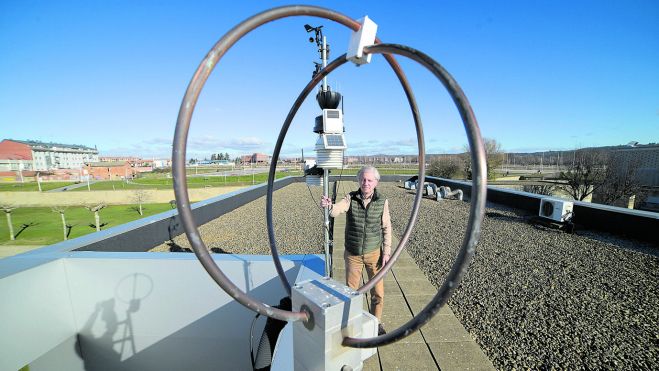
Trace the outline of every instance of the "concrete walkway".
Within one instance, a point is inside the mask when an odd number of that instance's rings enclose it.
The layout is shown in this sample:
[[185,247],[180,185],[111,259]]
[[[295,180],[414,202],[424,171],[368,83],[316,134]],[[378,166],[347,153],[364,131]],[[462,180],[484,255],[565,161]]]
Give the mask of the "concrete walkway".
[[[364,370],[426,370],[430,369],[453,370],[495,370],[491,362],[457,319],[449,307],[445,305],[436,316],[418,331],[396,343],[378,348],[376,355],[365,361]],[[427,279],[407,251],[403,251],[393,268],[385,277],[385,301],[382,322],[388,331],[399,327],[408,321],[424,307],[436,294],[437,290]],[[343,258],[344,242],[345,214],[334,219],[334,278],[339,281],[345,281],[345,267]],[[366,294],[365,306],[370,306],[370,294]],[[394,235],[393,248],[398,242]],[[364,270],[362,279],[368,280]]]
[[[62,192],[75,189],[89,186],[87,182],[79,182],[81,183],[72,184],[68,186],[57,188],[47,191],[45,192],[49,192],[53,193],[58,192]],[[96,183],[95,179],[94,181],[89,181],[89,185]]]

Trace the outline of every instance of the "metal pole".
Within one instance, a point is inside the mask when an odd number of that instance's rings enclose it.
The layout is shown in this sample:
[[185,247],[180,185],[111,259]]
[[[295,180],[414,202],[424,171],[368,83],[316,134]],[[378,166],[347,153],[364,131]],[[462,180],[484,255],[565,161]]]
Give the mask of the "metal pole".
[[[23,167],[22,160],[19,164],[18,168],[18,172],[20,179],[21,183],[24,183],[24,178],[22,174]],[[37,174],[38,176],[38,173]]]
[[[324,240],[325,262],[325,275],[329,277],[331,274],[331,257],[329,249],[330,240],[329,239],[329,208],[323,208],[324,212]],[[329,197],[329,169],[323,169],[323,196]]]
[[[322,57],[322,65],[324,69],[327,65],[327,49],[326,38],[323,34],[322,41],[321,55]],[[327,78],[326,75],[323,79],[322,85],[322,89],[323,91],[327,91]]]

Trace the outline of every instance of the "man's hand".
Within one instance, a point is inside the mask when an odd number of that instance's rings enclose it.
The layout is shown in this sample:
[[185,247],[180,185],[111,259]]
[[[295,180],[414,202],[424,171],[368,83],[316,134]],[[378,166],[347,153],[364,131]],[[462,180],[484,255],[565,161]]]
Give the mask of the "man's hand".
[[321,207],[326,208],[331,206],[332,204],[332,203],[331,199],[327,196],[324,196],[324,194],[321,198],[320,205]]
[[383,254],[382,259],[383,264],[382,264],[383,266],[386,265],[390,258],[390,254]]

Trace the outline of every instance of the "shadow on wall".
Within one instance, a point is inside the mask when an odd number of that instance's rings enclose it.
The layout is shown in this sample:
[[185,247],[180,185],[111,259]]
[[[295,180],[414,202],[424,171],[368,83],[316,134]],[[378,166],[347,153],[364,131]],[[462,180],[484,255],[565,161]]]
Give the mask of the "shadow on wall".
[[[153,280],[145,274],[135,273],[121,279],[115,289],[115,297],[97,303],[95,309],[77,335],[75,350],[84,363],[85,370],[113,370],[117,369],[116,365],[137,353],[136,349],[132,316],[139,311],[142,300],[146,299],[153,291]],[[126,309],[120,321],[116,309],[118,300]]]
[[[147,275],[135,274],[122,279],[113,298],[98,302],[94,310],[78,334],[75,349],[84,362],[84,369],[88,371],[125,370],[184,370],[251,369],[249,342],[250,325],[256,314],[235,301],[230,301],[205,315],[186,321],[186,308],[196,303],[181,303],[177,322],[182,320],[186,325],[168,335],[152,329],[157,333],[145,332],[145,328],[159,328],[156,321],[163,320],[159,313],[139,313],[139,321],[133,322],[133,317],[153,290],[153,283]],[[249,295],[271,305],[276,305],[285,294],[279,277],[274,277],[247,291]],[[297,268],[287,271],[289,281],[297,276]],[[257,339],[263,328],[262,324],[254,332]],[[245,262],[242,269],[248,271],[250,262]],[[174,291],[165,295],[177,295]]]
[[[171,252],[180,252],[191,253],[194,251],[190,248],[182,247],[172,240],[166,243],[169,248],[170,253]],[[214,247],[209,250],[213,253],[224,254],[228,254],[228,252],[221,248]]]

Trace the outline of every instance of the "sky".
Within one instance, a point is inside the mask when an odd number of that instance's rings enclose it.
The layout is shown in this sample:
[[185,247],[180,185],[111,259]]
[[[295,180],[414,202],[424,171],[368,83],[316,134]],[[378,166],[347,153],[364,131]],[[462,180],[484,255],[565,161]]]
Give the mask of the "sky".
[[[586,1],[549,0],[523,1],[311,1],[306,4],[328,7],[356,19],[368,15],[378,26],[379,39],[416,48],[440,63],[457,80],[469,99],[483,136],[497,140],[506,152],[528,152],[659,141],[659,2],[654,0]],[[235,25],[261,11],[288,3],[278,1],[53,1],[0,0],[0,139],[38,140],[97,147],[101,155],[170,158],[177,116],[185,91],[197,67],[216,42]],[[310,78],[319,55],[303,25],[322,26],[331,48],[330,61],[347,51],[351,31],[331,21],[310,17],[292,17],[269,23],[246,35],[221,59],[202,90],[193,115],[187,146],[187,158],[210,158],[210,154],[228,152],[232,157],[256,152],[271,153],[287,112]],[[344,65],[329,76],[329,85],[343,94],[347,155],[417,154],[415,126],[403,90],[382,56],[376,55],[367,66]],[[458,111],[439,81],[429,72],[411,60],[398,57],[419,102],[427,153],[456,153],[464,151],[467,141]],[[302,105],[283,144],[282,157],[312,155],[317,135],[313,133],[314,118],[321,113],[312,94]]]

